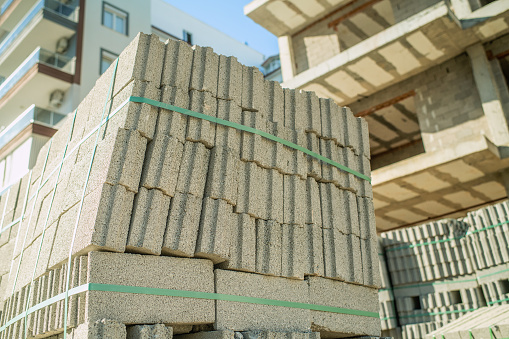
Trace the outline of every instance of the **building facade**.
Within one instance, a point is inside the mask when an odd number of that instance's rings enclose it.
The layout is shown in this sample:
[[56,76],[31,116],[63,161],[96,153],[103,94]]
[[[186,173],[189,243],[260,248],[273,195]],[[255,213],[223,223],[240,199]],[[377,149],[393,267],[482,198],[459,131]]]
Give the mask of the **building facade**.
[[183,12],[161,0],[140,1],[130,0],[0,0],[0,189],[8,185],[28,171],[34,164],[39,150],[55,132],[63,118],[77,106],[94,85],[97,79],[115,59],[118,55],[139,32],[155,33],[165,40],[169,38],[185,40],[189,43],[213,47],[216,52],[227,55],[235,55],[243,64],[260,67],[264,60],[263,54]]
[[508,124],[509,112],[509,0],[503,0],[268,0],[256,0],[245,6],[245,14],[277,36],[279,41],[283,86],[314,91],[321,97],[333,98],[340,105],[349,106],[356,115],[365,117],[369,125],[373,190],[377,227],[381,231],[423,223],[437,218],[458,217],[470,210],[507,198],[507,181],[509,134]]

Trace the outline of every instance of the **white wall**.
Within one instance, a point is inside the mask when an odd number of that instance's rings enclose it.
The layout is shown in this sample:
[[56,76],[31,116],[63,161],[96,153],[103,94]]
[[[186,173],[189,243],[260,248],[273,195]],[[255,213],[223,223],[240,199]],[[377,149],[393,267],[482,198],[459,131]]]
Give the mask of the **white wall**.
[[212,47],[216,53],[237,57],[242,64],[259,67],[264,62],[264,55],[241,42],[214,28],[161,0],[151,0],[151,9],[152,25],[177,37],[183,39],[183,29],[193,34],[193,44]]

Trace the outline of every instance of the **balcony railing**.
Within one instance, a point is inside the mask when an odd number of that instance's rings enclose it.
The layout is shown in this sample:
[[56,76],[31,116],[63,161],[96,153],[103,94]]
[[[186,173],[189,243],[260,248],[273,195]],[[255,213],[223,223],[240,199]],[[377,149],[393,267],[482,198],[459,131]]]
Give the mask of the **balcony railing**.
[[68,73],[73,74],[74,72],[74,58],[71,58],[47,51],[39,47],[10,75],[0,86],[0,100],[35,64],[39,63],[47,65]]
[[60,121],[64,119],[66,115],[50,111],[31,105],[28,109],[23,112],[19,117],[3,130],[0,133],[0,149],[3,147],[11,140],[28,126],[33,123],[35,123],[49,127],[53,127],[57,125]]
[[0,16],[4,14],[4,13],[7,9],[12,3],[15,0],[7,0],[0,8]]
[[0,55],[4,53],[7,49],[16,39],[19,35],[29,24],[37,15],[40,11],[44,10],[48,10],[66,18],[72,21],[77,22],[78,16],[78,7],[74,6],[70,6],[66,5],[59,1],[55,0],[39,0],[29,11],[4,39],[0,44]]

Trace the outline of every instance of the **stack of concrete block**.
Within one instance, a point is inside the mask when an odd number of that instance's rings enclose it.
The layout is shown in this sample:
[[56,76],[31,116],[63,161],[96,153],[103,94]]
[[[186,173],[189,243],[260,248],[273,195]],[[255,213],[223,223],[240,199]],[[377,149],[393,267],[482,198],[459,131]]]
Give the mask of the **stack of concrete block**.
[[[1,281],[3,306],[2,325],[23,310],[23,304],[34,305],[65,290],[65,275],[71,270],[71,287],[87,283],[130,284],[134,286],[172,288],[192,277],[197,278],[184,289],[200,291],[196,284],[208,278],[201,288],[211,292],[323,305],[377,313],[377,294],[380,283],[371,183],[282,144],[248,132],[145,103],[129,101],[130,96],[142,97],[254,128],[289,141],[369,176],[369,138],[366,122],[329,100],[319,99],[314,93],[283,89],[277,83],[267,82],[256,68],[243,66],[235,58],[217,55],[210,49],[171,40],[163,44],[158,37],[140,34],[101,77],[89,94],[40,153],[33,171],[10,189],[17,195],[14,205],[7,200],[4,216],[9,220],[17,218],[22,190],[29,198],[23,209],[24,216],[12,240],[12,251],[7,251],[8,278]],[[254,331],[258,330],[309,333],[313,330],[327,336],[380,335],[380,322],[374,317],[226,301],[190,299],[194,306],[184,306],[179,298],[130,295],[114,292],[89,291],[70,298],[69,330],[88,333],[119,324],[166,324],[192,326],[207,324],[217,330]],[[61,302],[29,315],[29,331],[34,335],[46,335],[63,330],[63,307]],[[2,332],[3,337],[16,338],[24,326],[18,321]],[[120,267],[130,272],[132,280],[123,273],[110,278],[105,272]],[[163,270],[168,276],[165,283],[155,276]],[[176,275],[172,266],[187,267]],[[73,267],[66,267],[71,255]]]
[[389,337],[395,336],[390,331],[398,327],[396,308],[394,304],[394,297],[389,273],[387,269],[387,265],[381,239],[379,239],[379,245],[378,249],[379,259],[379,266],[381,278],[381,287],[379,290],[379,294],[380,314],[382,335]]
[[432,332],[443,326],[440,322],[431,322],[427,323],[421,323],[417,324],[405,325],[401,327],[401,338],[408,339],[425,338],[427,334]]

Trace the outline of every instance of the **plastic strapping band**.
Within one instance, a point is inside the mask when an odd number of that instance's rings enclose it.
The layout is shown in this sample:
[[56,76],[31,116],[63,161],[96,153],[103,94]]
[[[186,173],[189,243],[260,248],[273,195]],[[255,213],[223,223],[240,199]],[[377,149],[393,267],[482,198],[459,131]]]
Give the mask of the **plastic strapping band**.
[[0,230],[0,234],[1,234],[9,229],[20,222],[21,221],[21,217],[19,218],[18,218],[13,221],[4,227]]
[[[4,229],[3,228],[3,225],[5,217],[7,207],[10,194],[11,190],[9,189],[5,198],[5,204],[3,210],[2,216],[0,224],[0,230]],[[2,201],[3,199],[5,197],[2,197]],[[1,231],[0,233],[1,235]]]
[[70,296],[89,291],[95,291],[125,293],[190,298],[212,300],[228,301],[264,305],[302,309],[352,315],[375,318],[379,317],[379,313],[330,306],[270,299],[250,297],[209,292],[201,292],[171,289],[141,287],[133,286],[92,283],[88,283],[68,290],[68,291],[55,296],[33,306],[10,320],[0,328],[0,333],[15,322],[30,314],[64,299],[68,296]]
[[494,339],[494,335],[491,325],[489,328],[490,335],[490,339]]
[[[31,222],[33,216],[38,195],[42,187],[42,183],[44,174],[47,164],[48,160],[52,142],[53,139],[50,140],[42,171],[40,176],[39,183],[35,196],[34,202],[33,202],[29,218],[28,219],[28,223],[26,227],[26,230],[22,246],[15,278],[14,280],[12,292],[11,294],[14,295],[15,288],[16,286],[20,268],[23,257],[26,241],[27,240]],[[28,186],[32,185],[29,181]],[[18,229],[21,230],[21,227]],[[14,261],[14,255],[13,258]]]
[[[81,197],[71,242],[69,250],[67,265],[67,270],[64,307],[64,326],[63,339],[67,338],[68,305],[68,294],[70,281],[72,258],[72,253],[73,249],[78,226],[81,216],[84,201],[89,180],[99,141],[100,133],[102,125],[104,125],[108,119],[104,119],[109,117],[109,111],[107,115],[106,113],[108,105],[113,94],[113,90],[119,59],[117,58],[115,63],[113,72],[109,87],[107,98],[106,102],[105,102],[99,126],[98,127],[90,162]],[[111,103],[110,104],[110,110],[111,108]]]
[[400,318],[409,318],[425,316],[430,316],[441,315],[458,313],[462,313],[471,312],[477,310],[477,308],[471,308],[473,309],[455,310],[439,312],[425,313],[409,315],[403,316],[398,317]]
[[367,176],[329,159],[308,149],[291,142],[254,128],[215,117],[189,110],[169,104],[146,98],[134,96],[129,97],[129,102],[144,103],[157,107],[173,111],[193,117],[209,121],[214,123],[259,135],[270,140],[280,143],[286,146],[302,152],[317,159],[329,164],[369,182],[372,180]]
[[[30,297],[32,293],[33,284],[35,277],[39,259],[40,259],[41,252],[44,241],[45,235],[46,230],[52,208],[57,189],[57,187],[63,165],[63,160],[66,154],[68,146],[72,137],[72,135],[76,119],[77,110],[75,109],[73,119],[66,144],[63,152],[62,159],[58,168],[58,172],[55,181],[52,194],[48,208],[47,214],[45,219],[40,242],[32,276],[31,282],[28,291],[28,296],[26,302],[26,306],[25,310],[28,310],[30,303]],[[27,332],[28,328],[28,319],[25,314],[24,320],[25,328],[24,326],[25,339],[27,338],[28,334]]]
[[473,339],[472,330],[470,329],[468,330],[469,334],[469,338],[472,339]]

